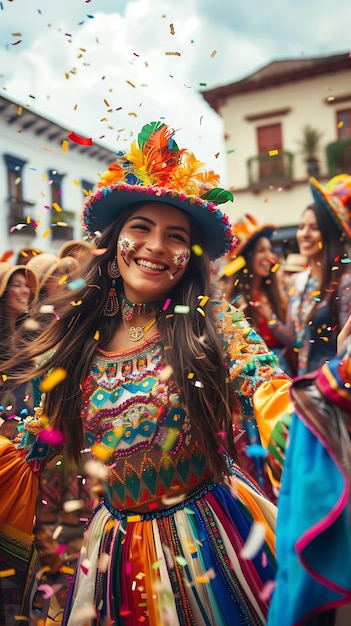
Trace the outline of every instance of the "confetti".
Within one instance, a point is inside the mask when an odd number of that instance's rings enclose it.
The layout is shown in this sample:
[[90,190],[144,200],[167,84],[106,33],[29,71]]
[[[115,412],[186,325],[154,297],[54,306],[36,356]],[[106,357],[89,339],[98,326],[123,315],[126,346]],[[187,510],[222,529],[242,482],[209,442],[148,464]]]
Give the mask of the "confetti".
[[158,372],[157,377],[159,380],[163,381],[168,379],[172,376],[173,372],[173,369],[171,365],[166,365],[162,370]]
[[76,290],[77,290],[85,286],[86,283],[85,282],[82,278],[78,278],[80,279],[77,279],[68,283],[68,288],[73,291]]
[[203,251],[200,245],[198,244],[194,244],[192,247],[192,252],[197,256],[202,256],[203,252]]
[[264,602],[267,602],[271,596],[274,589],[276,585],[276,581],[272,580],[271,580],[267,582],[266,582],[262,589],[260,590],[259,595],[260,599]]
[[174,308],[174,313],[179,314],[188,314],[190,310],[190,307],[187,305],[176,305]]
[[174,428],[170,429],[169,430],[169,434],[168,434],[164,443],[161,448],[166,452],[170,452],[169,451],[173,446],[173,445],[178,438],[178,430]]
[[2,570],[0,570],[0,578],[3,578],[15,575],[15,573],[16,573],[14,568],[10,568],[12,569]]
[[279,150],[275,149],[271,150],[268,153],[269,156],[277,156],[279,154]]
[[215,50],[214,49],[210,55],[211,58],[213,58],[217,55],[217,51]]
[[68,500],[63,503],[63,508],[66,513],[70,513],[78,510],[83,508],[85,503],[83,499],[79,499],[75,500]]
[[108,477],[108,469],[105,465],[98,461],[94,460],[88,460],[84,465],[84,470],[86,474],[92,477],[97,478],[105,481]]
[[167,298],[162,308],[163,311],[166,311],[168,308],[171,302],[171,299],[169,298]]
[[54,446],[59,446],[63,444],[65,439],[64,434],[60,430],[52,428],[44,428],[38,435],[38,440],[49,445]]
[[169,26],[170,30],[170,34],[173,35],[175,34],[174,26],[172,22]]
[[236,257],[225,266],[223,270],[223,274],[228,277],[239,271],[246,265],[246,261],[244,257],[240,255]]
[[60,367],[57,367],[48,375],[43,379],[40,385],[41,391],[45,393],[51,390],[55,387],[67,377],[67,371]]
[[69,143],[65,138],[62,143],[62,152],[67,152],[69,145]]
[[[135,84],[128,80],[126,81],[131,87],[135,88],[136,86]],[[120,132],[119,130],[118,132]]]
[[164,55],[169,56],[179,56],[180,58],[181,54],[181,53],[177,51],[171,52],[173,51],[169,51],[164,53],[166,54]]
[[127,521],[130,522],[137,522],[141,521],[141,515],[139,514],[134,514],[136,515],[131,515],[127,516]]
[[88,146],[93,145],[92,138],[85,138],[80,136],[73,132],[71,132],[67,134],[67,137],[73,141],[74,142],[81,145]]
[[240,556],[244,559],[253,559],[257,554],[261,548],[264,542],[265,536],[265,526],[259,522],[255,522],[251,527],[248,537],[245,544],[240,553]]
[[54,308],[53,304],[42,304],[39,310],[39,313],[43,313],[44,315],[47,313],[52,313],[54,312]]
[[[42,584],[38,586],[38,591],[41,591],[44,599],[47,599],[51,597],[55,594],[55,589],[51,586],[47,584]],[[61,587],[59,586],[58,586],[59,588]]]
[[247,456],[252,457],[258,456],[264,458],[267,456],[267,450],[262,446],[258,444],[254,444],[250,445],[245,448],[245,452]]

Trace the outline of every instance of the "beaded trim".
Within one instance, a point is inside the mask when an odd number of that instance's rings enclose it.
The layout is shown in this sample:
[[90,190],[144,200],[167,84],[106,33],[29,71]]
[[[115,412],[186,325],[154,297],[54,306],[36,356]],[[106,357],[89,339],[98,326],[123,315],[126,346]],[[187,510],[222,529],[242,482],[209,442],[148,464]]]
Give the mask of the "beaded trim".
[[214,489],[219,484],[214,479],[206,483],[203,483],[191,494],[182,501],[168,508],[153,512],[142,513],[134,511],[122,510],[114,508],[109,501],[107,494],[105,494],[102,502],[97,508],[101,508],[102,503],[107,509],[113,518],[119,520],[123,520],[129,517],[137,515],[140,521],[152,520],[167,517],[174,514],[176,511],[181,510],[190,505]]
[[158,331],[143,343],[137,346],[115,352],[106,351],[101,348],[97,348],[95,354],[99,357],[103,359],[110,360],[117,360],[129,358],[136,356],[142,353],[148,349],[151,345],[158,342],[161,338],[160,334]]

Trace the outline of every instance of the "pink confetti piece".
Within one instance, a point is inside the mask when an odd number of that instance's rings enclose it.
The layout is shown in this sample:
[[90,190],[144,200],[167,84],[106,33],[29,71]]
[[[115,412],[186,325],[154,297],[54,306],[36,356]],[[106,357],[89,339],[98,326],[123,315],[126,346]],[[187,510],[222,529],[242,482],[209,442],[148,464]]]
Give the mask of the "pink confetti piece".
[[269,600],[276,585],[276,581],[272,580],[267,582],[261,590],[259,594],[260,599],[265,602]]

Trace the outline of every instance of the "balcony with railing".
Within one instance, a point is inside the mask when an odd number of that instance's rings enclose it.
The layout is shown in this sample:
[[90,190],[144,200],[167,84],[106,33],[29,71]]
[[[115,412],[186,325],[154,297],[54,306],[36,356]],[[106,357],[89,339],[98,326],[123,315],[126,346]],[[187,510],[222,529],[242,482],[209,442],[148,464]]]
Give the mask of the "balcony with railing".
[[34,237],[36,233],[36,223],[34,217],[34,209],[35,203],[31,201],[10,197],[7,201],[8,210],[7,213],[7,218],[8,230],[10,235],[24,235]]
[[265,152],[250,158],[247,160],[249,187],[254,193],[258,193],[262,190],[272,186],[277,187],[290,188],[293,183],[293,159],[294,155],[290,152],[282,151],[272,155]]
[[54,211],[52,212],[51,235],[52,240],[57,241],[66,241],[70,240],[74,238],[74,228],[72,224],[74,223],[75,211],[63,210],[58,212]]

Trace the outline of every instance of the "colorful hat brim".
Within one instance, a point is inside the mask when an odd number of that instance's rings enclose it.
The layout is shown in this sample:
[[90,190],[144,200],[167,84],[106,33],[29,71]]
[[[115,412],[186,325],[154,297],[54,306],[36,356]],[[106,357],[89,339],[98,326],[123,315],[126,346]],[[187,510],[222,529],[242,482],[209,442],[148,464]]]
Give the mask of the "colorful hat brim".
[[328,194],[315,178],[309,178],[309,183],[313,198],[316,202],[321,204],[325,207],[337,226],[340,232],[345,235],[349,243],[351,243],[351,228],[346,218],[345,220],[341,213],[346,211],[344,205],[335,197]]
[[245,257],[248,254],[255,243],[260,237],[265,237],[271,239],[272,235],[277,229],[277,227],[273,225],[263,225],[250,235],[246,241],[241,244],[239,243],[235,250],[236,256],[241,255]]
[[217,258],[228,252],[233,246],[233,234],[229,219],[215,204],[195,196],[188,196],[184,193],[163,188],[145,187],[134,185],[128,185],[124,183],[120,183],[101,188],[86,200],[83,215],[83,224],[87,232],[92,236],[97,232],[101,232],[115,220],[125,209],[138,202],[158,202],[168,204],[186,213],[194,219],[202,230],[206,239],[206,250],[211,258]]

